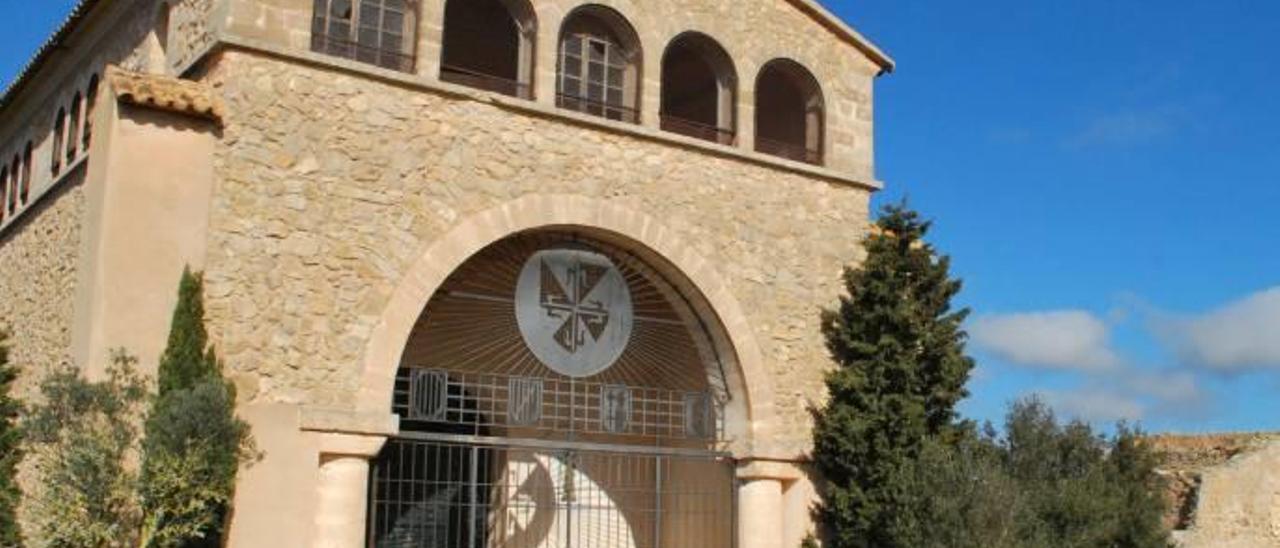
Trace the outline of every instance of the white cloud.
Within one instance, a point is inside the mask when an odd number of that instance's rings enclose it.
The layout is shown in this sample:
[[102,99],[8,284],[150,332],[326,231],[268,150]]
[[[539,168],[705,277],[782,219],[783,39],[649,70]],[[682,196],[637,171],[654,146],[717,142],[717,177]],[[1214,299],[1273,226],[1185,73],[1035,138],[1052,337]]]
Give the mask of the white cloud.
[[1157,371],[1126,368],[1117,370],[1093,372],[1081,388],[1066,390],[1044,390],[1039,392],[1046,403],[1065,416],[1095,423],[1109,423],[1121,420],[1138,421],[1148,416],[1193,415],[1202,411],[1208,399],[1194,373],[1182,371]]
[[1134,371],[1124,372],[1118,381],[1127,390],[1137,395],[1154,400],[1162,407],[1171,408],[1195,406],[1203,402],[1205,396],[1200,387],[1200,380],[1191,372],[1161,371]]
[[1107,324],[1089,312],[1067,310],[987,316],[978,318],[967,329],[975,343],[1000,357],[1020,365],[1057,369],[1080,370],[1104,370],[1120,366],[1123,362],[1110,345]]
[[1280,287],[1275,287],[1254,294],[1203,315],[1189,318],[1157,318],[1154,322],[1156,330],[1185,362],[1222,371],[1241,371],[1253,369],[1280,368]]
[[1078,390],[1074,391],[1042,391],[1041,396],[1045,402],[1059,413],[1068,417],[1094,423],[1104,423],[1122,420],[1137,421],[1143,418],[1146,412],[1146,406],[1137,398],[1116,392],[1093,390]]
[[1131,146],[1148,144],[1174,133],[1184,115],[1184,109],[1170,106],[1151,108],[1127,109],[1096,116],[1066,141],[1069,146],[1083,147],[1090,146]]

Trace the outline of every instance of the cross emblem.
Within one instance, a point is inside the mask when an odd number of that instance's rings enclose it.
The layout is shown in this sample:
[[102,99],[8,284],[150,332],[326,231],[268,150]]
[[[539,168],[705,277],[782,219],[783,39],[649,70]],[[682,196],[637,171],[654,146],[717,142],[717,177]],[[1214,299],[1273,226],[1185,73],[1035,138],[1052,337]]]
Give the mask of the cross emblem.
[[598,265],[585,264],[576,259],[567,269],[565,279],[560,279],[546,260],[541,260],[540,304],[548,317],[561,321],[561,325],[555,332],[553,338],[566,352],[575,353],[589,342],[586,337],[590,336],[590,342],[597,342],[609,324],[609,311],[602,300],[592,298],[592,294],[600,285],[609,269]]
[[590,377],[612,366],[627,348],[632,329],[633,305],[626,279],[608,257],[591,251],[572,249],[549,249],[535,252],[525,263],[518,278],[515,296],[515,318],[527,348],[543,364],[555,372],[574,378]]

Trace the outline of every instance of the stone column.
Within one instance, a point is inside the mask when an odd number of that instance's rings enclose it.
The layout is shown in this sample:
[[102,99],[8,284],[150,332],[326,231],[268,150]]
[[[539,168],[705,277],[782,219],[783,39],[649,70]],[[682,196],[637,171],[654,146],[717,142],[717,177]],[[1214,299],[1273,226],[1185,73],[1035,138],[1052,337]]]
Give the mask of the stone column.
[[387,438],[382,436],[325,433],[320,435],[319,477],[317,490],[316,529],[313,544],[316,548],[361,548],[365,545],[366,525],[367,490],[369,476],[369,461],[378,454]]
[[738,489],[738,535],[740,548],[775,548],[783,546],[784,542],[783,482],[779,479],[759,477],[739,478]]

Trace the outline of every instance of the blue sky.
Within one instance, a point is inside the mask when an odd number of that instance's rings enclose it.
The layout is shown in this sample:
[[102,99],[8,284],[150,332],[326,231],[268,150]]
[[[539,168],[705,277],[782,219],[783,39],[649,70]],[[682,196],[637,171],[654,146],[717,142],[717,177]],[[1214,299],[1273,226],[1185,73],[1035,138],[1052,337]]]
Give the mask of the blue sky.
[[960,301],[974,310],[972,353],[982,364],[963,411],[978,418],[998,418],[1008,400],[1039,391],[1065,412],[1101,422],[1127,415],[1154,431],[1280,430],[1280,288],[1280,260],[1280,59],[1274,38],[1280,23],[1280,2],[1231,0],[1208,2],[1181,0],[1037,2],[994,0],[979,2],[876,0],[828,0],[826,5],[896,58],[899,70],[877,82],[877,173],[887,184],[877,203],[903,198],[936,220],[933,242],[953,256],[955,273],[967,282]]
[[[967,282],[959,304],[973,308],[971,352],[981,364],[962,411],[978,419],[999,419],[1008,401],[1038,391],[1063,412],[1103,423],[1125,416],[1154,431],[1280,430],[1280,66],[1275,30],[1280,27],[1280,4],[1269,0],[983,1],[826,0],[827,6],[895,57],[900,69],[877,82],[877,170],[887,186],[877,204],[909,196],[912,205],[936,220],[933,242],[953,257],[955,273]],[[73,4],[73,0],[12,1],[0,30],[0,79],[9,80]]]

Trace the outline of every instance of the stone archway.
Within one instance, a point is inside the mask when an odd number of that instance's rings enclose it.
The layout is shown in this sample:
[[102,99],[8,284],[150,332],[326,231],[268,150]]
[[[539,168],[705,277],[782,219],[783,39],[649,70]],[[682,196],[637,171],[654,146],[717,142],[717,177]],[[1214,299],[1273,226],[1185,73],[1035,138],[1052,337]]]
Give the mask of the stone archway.
[[712,264],[680,240],[678,234],[650,216],[604,201],[581,196],[529,195],[470,216],[428,246],[408,270],[389,300],[365,350],[356,405],[358,412],[383,413],[393,397],[395,378],[403,351],[423,307],[451,273],[481,249],[512,234],[539,228],[564,227],[587,230],[618,242],[663,272],[682,292],[699,297],[692,305],[699,315],[720,324],[713,331],[724,339],[714,342],[732,351],[737,366],[725,372],[743,399],[740,435],[729,448],[736,458],[753,458],[758,440],[767,440],[773,425],[773,392],[755,336],[735,298]]

